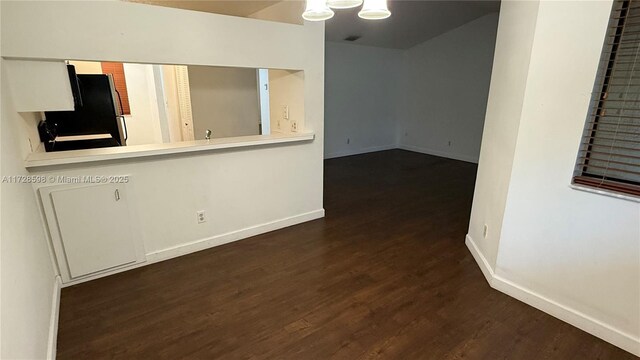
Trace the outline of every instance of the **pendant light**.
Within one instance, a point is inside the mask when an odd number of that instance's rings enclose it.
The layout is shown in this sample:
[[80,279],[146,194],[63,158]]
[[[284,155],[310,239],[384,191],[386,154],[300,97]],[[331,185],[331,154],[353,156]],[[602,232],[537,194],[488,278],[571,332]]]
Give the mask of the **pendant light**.
[[363,4],[363,0],[328,0],[327,2],[329,7],[331,8],[338,9],[345,9],[357,7]]
[[359,17],[364,19],[371,20],[376,20],[388,18],[391,14],[387,7],[387,0],[364,0],[364,4],[362,9],[358,14]]
[[334,12],[327,6],[327,0],[306,0],[306,8],[302,16],[305,20],[312,21],[323,21],[331,18],[334,16]]

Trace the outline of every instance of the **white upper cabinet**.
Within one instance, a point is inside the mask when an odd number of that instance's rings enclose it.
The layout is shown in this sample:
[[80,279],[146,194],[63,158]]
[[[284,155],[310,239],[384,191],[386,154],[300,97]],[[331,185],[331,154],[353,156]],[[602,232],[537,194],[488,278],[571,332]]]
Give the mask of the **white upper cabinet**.
[[67,69],[65,62],[60,60],[51,61],[31,60],[11,60],[7,59],[3,61],[7,71],[3,74],[9,83],[13,102],[18,112],[58,111],[68,110],[74,110],[74,101]]

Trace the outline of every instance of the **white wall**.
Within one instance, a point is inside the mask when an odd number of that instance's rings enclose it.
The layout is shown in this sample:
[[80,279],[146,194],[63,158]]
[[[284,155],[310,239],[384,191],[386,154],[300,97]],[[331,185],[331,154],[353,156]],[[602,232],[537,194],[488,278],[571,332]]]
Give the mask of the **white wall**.
[[[41,225],[35,196],[29,184],[2,183],[0,194],[1,203],[0,262],[1,283],[0,296],[0,337],[2,341],[0,345],[0,359],[42,359],[47,357],[49,330],[56,273],[53,268],[46,239]],[[0,172],[2,177],[29,175],[21,162],[30,151],[27,134],[40,118],[39,114],[27,113],[19,114],[15,112],[6,81],[1,81],[1,96],[2,122],[0,128],[1,161]],[[2,78],[6,77],[4,63],[1,61]]]
[[494,13],[477,19],[411,48],[404,52],[405,62],[403,66],[406,78],[404,91],[406,95],[402,107],[407,110],[398,120],[399,147],[407,149],[472,162],[478,162],[484,117],[487,102],[497,27],[498,14]]
[[[269,106],[271,126],[271,132],[276,133],[289,134],[294,132],[292,129],[292,122],[296,122],[298,128],[297,133],[304,130],[305,109],[304,104],[304,73],[299,71],[294,71],[271,69],[268,71],[269,81]],[[289,119],[284,119],[284,108],[285,104],[289,109]]]
[[204,139],[206,129],[212,130],[212,138],[232,137],[236,136],[259,135],[260,111],[257,83],[256,69],[248,68],[228,68],[204,66],[188,66],[189,82],[195,139]]
[[[260,135],[271,135],[270,107],[269,84],[269,69],[258,69],[257,72],[258,92],[260,111]],[[304,88],[302,87],[302,93]]]
[[[493,286],[640,356],[640,203],[576,190],[569,187],[588,109],[611,6],[609,1],[590,2],[540,1],[534,27],[531,20],[535,13],[534,2],[503,1],[498,41],[479,172],[493,170],[492,174],[484,173],[485,180],[477,182],[468,240],[480,263],[490,275]],[[497,189],[485,178],[496,175],[501,179],[511,172],[501,228],[490,228],[491,238],[481,240],[483,218],[499,218],[501,209],[489,203]],[[504,142],[499,127],[504,123],[511,138],[516,127],[517,139],[511,167],[509,161],[511,143],[508,143],[501,160],[490,159]],[[526,77],[522,72],[527,66],[524,59],[527,51],[531,52]],[[531,50],[525,49],[532,40]]]
[[[309,23],[302,26],[115,1],[99,2],[2,2],[0,54],[4,57],[58,59],[112,60],[128,63],[150,63],[296,69],[304,70],[305,130],[315,132],[315,140],[294,145],[264,146],[236,151],[209,152],[198,155],[163,157],[55,168],[42,172],[63,175],[128,174],[139,211],[139,229],[148,256],[158,259],[212,246],[262,232],[323,216],[322,202],[324,91],[324,24]],[[3,185],[2,204],[13,211],[2,211],[2,225],[9,223],[16,235],[6,246],[3,232],[3,268],[5,257],[15,258],[14,269],[2,274],[3,301],[2,305],[3,357],[5,342],[11,342],[5,353],[11,357],[42,358],[45,338],[42,331],[50,313],[43,308],[51,298],[52,266],[46,254],[46,242],[32,221],[37,217],[35,200],[31,188],[5,194]],[[27,130],[13,129],[5,135],[5,127],[17,127],[18,115],[3,106],[10,116],[2,116],[2,167],[7,161],[7,171],[25,172],[22,163]],[[195,214],[197,210],[207,210],[208,222],[198,225]],[[20,321],[5,322],[5,317],[20,316]],[[5,295],[5,286],[14,292]]]
[[328,158],[393,148],[401,148],[465,161],[478,162],[492,65],[498,16],[494,13],[482,17],[406,50],[387,49],[340,43],[327,42],[325,95],[326,131],[325,157]]
[[171,65],[162,65],[163,83],[165,107],[168,119],[169,142],[177,142],[182,141],[182,133],[180,116],[179,99],[176,79],[175,66]]
[[103,74],[102,67],[100,62],[77,61],[69,61],[70,64],[74,66],[77,74]]
[[[493,66],[490,83],[489,99],[486,111],[480,156],[470,222],[469,233],[488,260],[491,266],[495,266],[499,239],[507,196],[519,124],[518,119],[522,110],[523,96],[525,91],[538,8],[538,1],[525,1],[518,5],[508,0],[501,5]],[[486,223],[488,227],[486,239],[484,237],[484,227]],[[510,97],[511,101],[494,100]]]
[[137,64],[125,63],[123,64],[131,114],[125,116],[128,136],[127,145],[136,145],[160,143],[163,142],[158,111],[159,102],[156,93],[156,85],[153,72],[153,65],[147,64]]
[[326,47],[325,110],[326,133],[325,158],[329,158],[392,148],[396,148],[396,122],[399,103],[405,92],[400,88],[403,67],[402,51],[364,46],[327,42]]

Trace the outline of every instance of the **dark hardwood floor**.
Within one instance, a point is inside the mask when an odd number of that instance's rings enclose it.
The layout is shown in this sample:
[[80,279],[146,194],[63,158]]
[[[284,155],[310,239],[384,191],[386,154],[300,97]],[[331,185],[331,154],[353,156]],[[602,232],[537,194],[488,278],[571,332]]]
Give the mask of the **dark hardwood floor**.
[[61,300],[58,342],[58,359],[180,359],[428,359],[636,359],[630,354],[490,288],[464,244],[472,199],[476,165],[398,150],[327,160],[325,174],[325,218],[64,289]]

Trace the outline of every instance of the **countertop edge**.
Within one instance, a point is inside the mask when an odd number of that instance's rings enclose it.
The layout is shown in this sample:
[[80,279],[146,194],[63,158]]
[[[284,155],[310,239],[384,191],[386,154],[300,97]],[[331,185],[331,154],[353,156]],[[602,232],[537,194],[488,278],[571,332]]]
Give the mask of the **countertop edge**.
[[242,148],[273,144],[278,144],[310,141],[315,139],[315,134],[311,132],[306,133],[290,134],[257,135],[205,140],[189,141],[176,143],[139,145],[124,147],[115,147],[54,152],[42,152],[29,154],[23,164],[28,170],[46,167],[104,161],[112,161],[176,154],[213,151],[223,149]]

